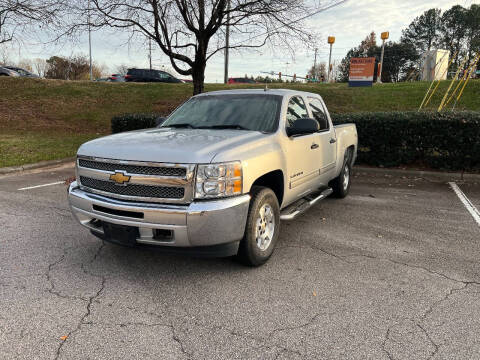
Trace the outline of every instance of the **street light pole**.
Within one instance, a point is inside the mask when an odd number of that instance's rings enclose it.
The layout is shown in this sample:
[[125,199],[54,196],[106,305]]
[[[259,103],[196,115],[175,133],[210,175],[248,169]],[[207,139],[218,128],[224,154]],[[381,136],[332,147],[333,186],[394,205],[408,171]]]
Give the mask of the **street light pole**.
[[381,83],[382,82],[381,79],[383,67],[384,52],[385,40],[387,40],[389,37],[389,32],[383,32],[382,34],[381,32],[382,46],[381,52],[380,67],[377,76],[377,83]]
[[332,47],[335,41],[335,37],[331,36],[329,36],[328,39],[328,44],[330,44],[329,61],[328,65],[328,69],[327,82],[330,82],[331,65],[331,61]]
[[90,0],[88,2],[88,28],[89,46],[89,67],[90,81],[94,80],[93,79],[93,75],[92,58],[91,36],[91,32],[90,15]]
[[230,25],[230,0],[228,0],[227,3],[227,20],[226,29],[225,50],[225,62],[224,67],[224,83],[227,84],[228,82],[228,76],[229,56],[229,45]]
[[317,70],[316,66],[317,60],[317,54],[318,48],[315,48],[314,61],[314,63],[313,74],[312,74],[315,80],[317,79]]

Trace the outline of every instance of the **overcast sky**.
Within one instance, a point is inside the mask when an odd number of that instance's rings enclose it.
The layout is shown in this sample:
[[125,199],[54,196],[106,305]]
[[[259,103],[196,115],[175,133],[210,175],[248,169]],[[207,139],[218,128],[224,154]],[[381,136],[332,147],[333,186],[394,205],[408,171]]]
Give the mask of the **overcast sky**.
[[[433,7],[441,8],[443,11],[457,4],[468,7],[477,0],[348,0],[347,2],[310,18],[308,24],[321,34],[318,40],[319,53],[316,62],[328,62],[328,51],[327,36],[331,35],[336,37],[336,41],[333,47],[332,59],[338,62],[343,58],[349,49],[359,44],[373,29],[378,35],[384,31],[390,31],[390,40],[396,41],[400,38],[401,32],[416,16]],[[268,47],[256,52],[250,52],[234,53],[230,58],[229,76],[260,75],[262,71],[273,71],[304,76],[315,60],[313,50],[298,49],[294,58],[280,53],[273,53]],[[95,62],[106,65],[112,73],[117,66],[123,64],[139,67],[148,67],[148,47],[139,44],[130,46],[125,44],[125,38],[118,34],[108,34],[103,32],[93,34],[93,56]],[[74,53],[88,54],[88,38],[86,34],[74,47],[68,45],[56,46],[24,46],[20,48],[16,46],[10,52],[14,61],[19,58],[29,58],[38,57],[47,58],[53,55],[70,55]],[[206,82],[223,82],[223,54],[212,58],[206,68]],[[157,49],[153,53],[154,68],[161,68],[163,64],[168,66],[168,58]]]

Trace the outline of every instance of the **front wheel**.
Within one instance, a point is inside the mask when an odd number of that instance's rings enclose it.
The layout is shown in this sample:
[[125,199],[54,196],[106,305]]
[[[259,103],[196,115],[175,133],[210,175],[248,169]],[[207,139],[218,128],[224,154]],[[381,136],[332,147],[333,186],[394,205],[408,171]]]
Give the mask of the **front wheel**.
[[280,212],[278,200],[274,192],[270,189],[265,187],[255,186],[251,192],[251,198],[244,237],[240,243],[239,251],[237,256],[240,261],[249,266],[259,266],[265,263],[269,259],[272,254],[279,235],[280,221]]

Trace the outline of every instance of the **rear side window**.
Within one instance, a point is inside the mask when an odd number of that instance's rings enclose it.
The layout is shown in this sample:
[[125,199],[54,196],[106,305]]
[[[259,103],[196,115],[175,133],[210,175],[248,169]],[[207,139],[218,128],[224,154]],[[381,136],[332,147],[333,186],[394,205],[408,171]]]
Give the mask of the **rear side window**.
[[130,69],[127,74],[130,75],[132,75],[140,77],[143,75],[142,72],[142,70],[136,69]]
[[303,118],[308,118],[308,114],[304,100],[300,96],[295,96],[290,99],[287,110],[286,119],[286,126],[287,128],[291,127],[296,120]]
[[163,79],[168,79],[172,77],[167,73],[160,71],[158,71],[158,78]]
[[309,103],[310,109],[312,113],[313,118],[318,121],[319,125],[319,130],[321,131],[325,131],[329,129],[329,125],[328,118],[322,103],[319,99],[315,98],[309,98]]

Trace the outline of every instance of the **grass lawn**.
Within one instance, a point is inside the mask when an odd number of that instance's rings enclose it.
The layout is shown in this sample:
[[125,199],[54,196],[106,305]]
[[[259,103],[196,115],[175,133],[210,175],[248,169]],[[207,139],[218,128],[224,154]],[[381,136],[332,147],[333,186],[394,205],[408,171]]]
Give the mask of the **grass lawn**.
[[[96,137],[109,134],[111,117],[121,113],[144,112],[154,112],[166,115],[192,94],[193,88],[191,84],[170,84],[154,83],[148,84],[126,83],[95,83],[83,81],[76,82],[55,80],[24,79],[0,77],[0,167],[24,164],[73,156],[81,143]],[[367,111],[413,110],[418,108],[429,85],[425,82],[412,83],[382,84],[367,88],[350,88],[345,84],[271,84],[269,88],[287,88],[318,93],[323,97],[330,111],[336,113]],[[456,108],[480,111],[480,79],[469,82],[460,101]],[[449,83],[445,81],[441,83],[428,108],[432,110],[437,108]],[[262,84],[251,86],[228,86],[221,84],[206,84],[206,91],[236,88],[263,88]]]

